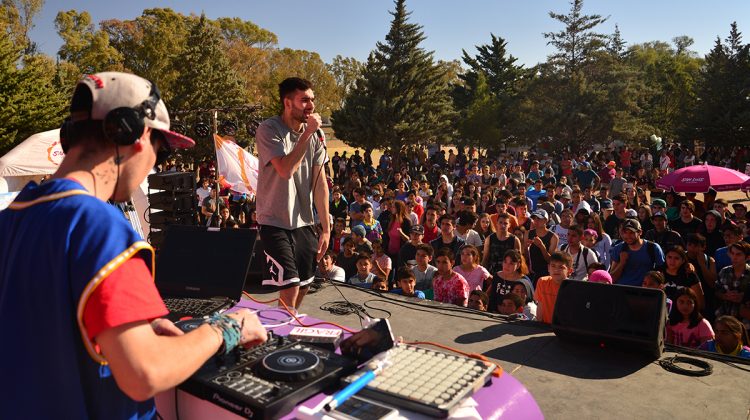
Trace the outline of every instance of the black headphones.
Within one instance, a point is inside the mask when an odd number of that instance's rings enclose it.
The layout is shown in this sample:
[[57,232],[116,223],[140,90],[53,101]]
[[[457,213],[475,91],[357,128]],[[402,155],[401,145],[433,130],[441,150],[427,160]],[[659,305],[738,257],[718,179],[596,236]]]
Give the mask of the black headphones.
[[159,90],[154,83],[151,83],[151,89],[148,98],[139,105],[133,108],[127,107],[122,107],[114,109],[108,112],[103,121],[103,130],[105,137],[114,142],[115,144],[124,146],[131,145],[142,135],[145,127],[144,119],[147,118],[153,120],[156,118],[156,108],[161,98]]

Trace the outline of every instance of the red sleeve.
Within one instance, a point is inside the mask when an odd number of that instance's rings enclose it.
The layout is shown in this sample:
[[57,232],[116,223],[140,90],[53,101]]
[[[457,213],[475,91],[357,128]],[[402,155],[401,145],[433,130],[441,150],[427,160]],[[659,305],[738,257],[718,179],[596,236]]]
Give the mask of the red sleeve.
[[131,322],[143,320],[151,320],[166,315],[168,312],[154,284],[150,271],[142,258],[136,257],[128,260],[106,278],[102,282],[93,292],[86,304],[83,315],[83,322],[86,327],[89,338],[93,339],[104,330]]

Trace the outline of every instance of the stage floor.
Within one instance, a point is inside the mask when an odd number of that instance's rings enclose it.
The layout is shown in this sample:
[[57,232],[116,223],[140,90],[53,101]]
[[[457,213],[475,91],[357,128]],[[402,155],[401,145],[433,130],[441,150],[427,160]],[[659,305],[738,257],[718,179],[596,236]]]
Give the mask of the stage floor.
[[[300,312],[321,319],[359,328],[358,315],[333,315],[319,308],[325,304],[343,300],[341,293],[353,303],[363,305],[372,318],[388,316],[396,334],[408,341],[432,341],[468,352],[482,354],[497,362],[525,386],[537,401],[547,419],[611,418],[670,419],[747,419],[750,408],[750,365],[731,366],[719,361],[706,359],[713,367],[713,374],[703,377],[691,377],[668,372],[656,362],[636,354],[583,346],[560,341],[545,325],[529,322],[511,322],[461,312],[455,306],[436,303],[405,304],[403,297],[391,295],[385,299],[371,292],[350,287],[326,285],[321,289],[305,297]],[[254,287],[247,287],[254,298],[262,300],[273,298],[276,294]],[[663,356],[672,356],[673,352],[666,352]]]

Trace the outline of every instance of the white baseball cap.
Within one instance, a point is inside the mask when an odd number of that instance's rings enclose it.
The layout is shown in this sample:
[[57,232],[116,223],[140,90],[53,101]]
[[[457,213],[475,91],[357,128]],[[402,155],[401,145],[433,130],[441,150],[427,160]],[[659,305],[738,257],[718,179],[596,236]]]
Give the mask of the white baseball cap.
[[[92,99],[91,106],[75,103],[80,95],[74,94],[71,106],[71,118],[73,122],[85,120],[104,120],[108,113],[113,110],[121,107],[136,108],[151,97],[153,92],[158,92],[153,83],[136,75],[118,72],[103,72],[83,76],[76,87],[76,93],[82,85],[88,86]],[[154,111],[156,112],[154,118],[144,118],[144,125],[162,132],[171,148],[188,148],[195,145],[195,141],[188,137],[170,130],[170,119],[166,106],[160,97]]]

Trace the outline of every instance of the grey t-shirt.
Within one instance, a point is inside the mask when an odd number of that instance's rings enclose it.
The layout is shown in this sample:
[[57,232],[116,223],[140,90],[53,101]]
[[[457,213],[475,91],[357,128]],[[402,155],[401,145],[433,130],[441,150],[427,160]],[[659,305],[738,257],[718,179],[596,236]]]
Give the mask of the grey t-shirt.
[[290,230],[314,224],[312,184],[317,176],[317,183],[328,182],[322,173],[313,178],[312,169],[313,165],[323,166],[325,157],[325,150],[317,133],[313,134],[299,168],[288,181],[279,176],[271,163],[274,158],[288,155],[295,147],[301,135],[291,130],[282,120],[280,116],[275,116],[264,121],[256,130],[256,143],[259,156],[259,166],[257,200],[257,219],[259,224],[268,225]]

